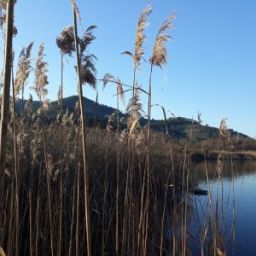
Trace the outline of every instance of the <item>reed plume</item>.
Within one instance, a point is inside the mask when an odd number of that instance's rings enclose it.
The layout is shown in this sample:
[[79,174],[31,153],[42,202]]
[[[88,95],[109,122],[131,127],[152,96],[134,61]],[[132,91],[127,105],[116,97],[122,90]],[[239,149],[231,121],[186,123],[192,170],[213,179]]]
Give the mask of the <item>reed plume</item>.
[[162,67],[163,65],[167,63],[167,55],[166,42],[172,37],[166,33],[168,30],[174,28],[173,20],[177,17],[173,15],[167,18],[160,27],[156,37],[155,43],[154,45],[152,54],[149,60],[151,64],[150,71],[149,79],[148,94],[148,141],[150,138],[149,139],[150,135],[151,115],[151,111],[152,103],[151,104],[152,96],[152,79],[153,67],[156,66]]
[[48,78],[47,73],[48,71],[47,66],[48,66],[47,62],[44,61],[45,54],[44,53],[44,44],[42,43],[39,47],[38,55],[37,56],[35,66],[35,79],[34,86],[33,88],[37,95],[41,103],[42,101],[48,93],[48,91],[46,87],[48,84]]
[[120,98],[123,103],[125,103],[124,91],[123,88],[121,80],[118,78],[116,79],[117,87],[117,94]]
[[96,56],[92,54],[87,54],[87,49],[88,47],[96,38],[93,34],[94,29],[98,27],[94,25],[90,25],[86,30],[84,34],[81,38],[79,36],[78,38],[78,42],[80,50],[80,62],[81,60],[80,67],[81,83],[83,84],[87,84],[94,88],[95,90],[97,81],[96,77],[97,71],[95,65],[95,60],[97,60]]
[[93,31],[98,27],[95,25],[90,25],[86,30],[84,34],[81,38],[79,38],[80,51],[83,55],[87,49],[87,47],[97,38],[93,35]]
[[164,21],[159,30],[156,38],[155,43],[153,50],[152,57],[151,55],[150,61],[153,65],[163,67],[161,66],[167,63],[167,55],[166,42],[173,37],[167,34],[167,32],[169,29],[173,29],[175,27],[173,23],[173,21],[176,17],[175,15],[171,15]]
[[57,45],[63,54],[67,54],[67,55],[71,56],[74,51],[75,51],[74,38],[74,28],[70,26],[65,28],[64,29],[59,35],[56,39],[56,41]]
[[31,51],[33,46],[33,42],[31,42],[28,46],[23,48],[19,56],[18,65],[18,67],[15,78],[15,96],[17,96],[22,90],[22,98],[23,100],[23,96],[24,88],[25,84],[29,76],[31,69],[32,69],[31,64],[31,60],[30,55],[31,57]]
[[138,83],[139,82],[136,82],[135,91],[134,97],[130,99],[130,100],[127,106],[126,110],[130,117],[134,117],[132,119],[140,118],[141,117],[142,105],[140,101],[140,87]]
[[90,54],[88,55],[82,55],[81,60],[80,70],[81,80],[82,84],[87,84],[91,86],[94,90],[96,87],[97,80],[96,76],[97,72],[95,65],[95,61],[96,57],[94,55]]
[[[95,55],[86,53],[88,46],[97,38],[93,34],[93,30],[97,27],[94,25],[90,25],[86,30],[82,37],[77,36],[77,41],[79,48],[80,70],[81,80],[82,84],[88,84],[95,89],[97,80],[96,75],[97,71],[95,67],[95,60],[97,59]],[[75,51],[74,28],[69,26],[64,29],[57,38],[56,41],[57,45],[60,49],[62,54],[71,56]]]
[[102,80],[103,82],[103,88],[105,88],[107,84],[111,82],[115,83],[116,81],[115,77],[109,73],[106,73],[103,78]]
[[103,78],[102,80],[103,82],[103,88],[104,88],[110,83],[114,83],[116,86],[117,97],[124,103],[125,103],[125,101],[123,85],[120,79],[118,78],[116,78],[112,75],[108,73],[106,73]]
[[133,97],[130,100],[128,104],[126,109],[129,117],[128,122],[128,126],[129,134],[131,135],[139,126],[139,122],[141,115],[142,109],[142,105],[140,99],[140,87],[138,83],[136,82],[134,93]]
[[145,40],[146,37],[144,33],[145,27],[148,25],[147,20],[152,11],[153,10],[151,6],[147,6],[143,11],[140,16],[138,21],[137,28],[135,43],[134,64],[135,63],[136,68],[138,68],[140,66],[140,62],[142,57],[144,54],[143,44]]
[[[60,33],[56,39],[56,43],[59,48],[63,54],[72,55],[75,51],[74,32],[74,27],[70,26],[68,26]],[[86,30],[84,34],[81,38],[79,36],[78,38],[78,42],[80,49],[80,53],[84,53],[88,49],[87,48],[96,38],[93,34],[93,30],[98,27],[94,25],[90,25]]]
[[56,43],[59,49],[60,49],[61,63],[61,71],[60,86],[58,92],[58,103],[60,107],[60,110],[62,113],[63,109],[63,82],[64,62],[64,55],[69,55],[70,57],[73,51],[74,53],[75,48],[74,41],[74,32],[73,27],[66,27],[60,34],[56,39]]
[[228,139],[229,135],[229,132],[227,126],[227,119],[225,118],[226,119],[222,119],[220,124],[219,131],[220,137],[222,137],[224,139]]
[[[80,71],[81,84],[88,84],[95,89],[97,80],[96,79],[96,74],[97,72],[95,67],[95,63],[96,57],[92,54],[86,54],[87,47],[97,38],[93,34],[93,30],[97,27],[94,25],[90,25],[86,30],[84,34],[81,38],[77,36],[77,44],[79,45]],[[64,67],[63,60],[64,55],[72,56],[76,49],[75,44],[75,40],[74,27],[69,26],[64,29],[59,35],[56,39],[56,43],[61,53],[61,83],[60,88],[58,92],[58,100],[62,112],[63,104],[63,71]],[[75,15],[79,15],[79,11],[76,5],[75,1],[71,1],[71,2]]]

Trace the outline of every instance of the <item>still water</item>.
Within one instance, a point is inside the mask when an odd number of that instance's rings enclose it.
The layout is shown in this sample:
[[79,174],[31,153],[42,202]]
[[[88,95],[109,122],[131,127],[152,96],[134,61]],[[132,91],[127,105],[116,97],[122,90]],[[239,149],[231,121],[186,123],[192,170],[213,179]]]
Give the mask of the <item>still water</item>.
[[[193,237],[189,242],[194,255],[200,255],[200,250],[202,243],[203,234],[206,229],[209,235],[211,219],[214,219],[215,224],[217,221],[218,232],[220,239],[219,247],[226,251],[227,255],[245,255],[252,256],[256,255],[256,163],[250,162],[238,163],[234,162],[233,165],[229,163],[224,164],[221,177],[216,176],[216,164],[208,164],[208,175],[209,179],[207,183],[207,178],[205,165],[197,165],[190,174],[197,183],[199,188],[204,189],[210,192],[208,195],[192,195],[191,198],[193,208],[190,215],[189,226]],[[207,238],[204,242],[204,247],[207,247]]]

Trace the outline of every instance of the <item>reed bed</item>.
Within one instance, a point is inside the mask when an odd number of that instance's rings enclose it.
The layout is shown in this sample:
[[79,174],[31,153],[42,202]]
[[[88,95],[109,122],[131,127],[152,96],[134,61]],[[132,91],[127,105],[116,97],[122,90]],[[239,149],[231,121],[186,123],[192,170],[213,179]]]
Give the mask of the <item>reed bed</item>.
[[[86,247],[85,240],[83,184],[82,159],[82,147],[80,139],[80,125],[73,115],[66,114],[59,120],[47,125],[47,113],[43,112],[37,115],[34,120],[29,120],[25,106],[24,117],[16,118],[16,126],[18,150],[18,167],[17,186],[15,182],[14,163],[11,136],[8,142],[7,160],[5,175],[5,191],[4,210],[5,214],[3,247],[8,255],[16,255],[14,243],[18,243],[20,255],[81,255],[85,253]],[[117,242],[125,255],[131,250],[133,255],[140,254],[140,244],[138,235],[141,206],[141,188],[144,178],[146,152],[143,145],[138,145],[133,155],[134,166],[133,176],[129,178],[129,189],[127,193],[127,170],[130,166],[129,157],[129,145],[119,141],[115,133],[110,133],[99,128],[90,128],[87,135],[88,147],[88,162],[90,177],[90,210],[92,225],[92,245],[94,249],[93,255],[98,255],[108,253],[114,255]],[[170,175],[172,167],[168,154],[166,154],[161,162],[157,162],[152,168],[151,182],[152,190],[149,196],[149,214],[148,246],[156,251],[160,250],[160,242],[159,238],[163,226],[164,217],[170,210],[166,200],[171,201],[171,188],[168,183],[172,184],[172,178],[174,174]],[[157,149],[151,148],[153,159],[159,157],[159,150],[166,138],[160,134],[152,136],[154,148],[158,143]],[[120,151],[119,187],[118,203],[116,201],[117,186],[116,180],[117,151]],[[115,236],[117,219],[118,219],[119,237]],[[118,218],[115,212],[116,202],[119,206]],[[19,205],[16,209],[16,198],[17,194]],[[16,220],[16,211],[20,212]]]
[[[188,142],[184,147],[182,155],[177,150],[177,146],[169,135],[167,125],[164,134],[153,132],[151,128],[152,89],[153,70],[157,67],[163,67],[167,62],[167,52],[166,43],[171,37],[168,33],[174,26],[175,14],[168,17],[159,28],[148,62],[150,69],[148,86],[141,86],[137,80],[137,73],[145,54],[144,46],[146,25],[153,9],[149,6],[145,8],[138,19],[134,48],[134,52],[124,51],[123,54],[130,56],[134,65],[132,86],[122,83],[120,79],[108,73],[101,80],[104,86],[112,84],[116,87],[117,112],[110,116],[106,127],[100,129],[95,118],[94,126],[89,127],[83,100],[83,85],[89,85],[96,89],[97,73],[95,65],[96,57],[88,51],[88,46],[96,39],[94,35],[95,25],[89,26],[83,35],[78,35],[77,22],[80,18],[79,10],[75,1],[71,0],[71,8],[73,16],[73,26],[65,28],[57,38],[56,43],[60,50],[61,59],[59,99],[59,108],[54,110],[47,99],[48,65],[44,60],[45,54],[44,44],[40,45],[33,69],[32,65],[31,52],[33,42],[24,48],[19,55],[17,71],[14,76],[14,56],[12,56],[13,14],[14,1],[0,1],[1,14],[7,12],[6,19],[7,32],[4,74],[4,88],[1,103],[0,180],[1,184],[0,199],[1,214],[0,225],[0,255],[28,255],[32,256],[53,255],[184,255],[192,254],[189,245],[189,219],[194,206],[190,196],[191,186],[190,177],[191,165],[190,146]],[[65,111],[63,103],[63,57],[75,56],[79,98],[76,109],[72,112]],[[219,217],[217,209],[216,214],[212,214],[209,222],[211,233],[207,232],[208,228],[204,228],[201,237],[201,256],[206,251],[215,255],[224,255],[225,249],[222,238],[222,232],[219,228]],[[32,69],[36,75],[32,87],[41,104],[37,110],[33,109],[33,99],[24,100],[25,85]],[[125,130],[121,124],[119,109],[120,103],[131,91],[131,96],[128,103]],[[147,98],[147,125],[143,127],[140,123],[143,107],[140,100],[142,92]],[[220,136],[227,140],[227,129],[223,120],[220,129]],[[220,180],[222,169],[221,154],[216,169]],[[17,111],[16,106],[17,98],[21,95],[21,108]],[[165,120],[167,119],[165,110],[162,106],[154,104],[162,108]],[[205,248],[206,241],[211,245],[210,249]],[[209,184],[209,201],[211,204],[211,193]],[[210,204],[211,214],[215,208]],[[208,181],[207,165],[206,176]]]

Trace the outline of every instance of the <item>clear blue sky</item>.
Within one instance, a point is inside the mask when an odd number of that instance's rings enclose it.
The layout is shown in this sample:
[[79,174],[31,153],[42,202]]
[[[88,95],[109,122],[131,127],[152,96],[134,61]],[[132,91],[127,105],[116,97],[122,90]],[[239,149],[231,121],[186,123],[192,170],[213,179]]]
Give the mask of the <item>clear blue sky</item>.
[[[81,33],[88,25],[95,24],[99,27],[95,32],[97,39],[90,49],[98,58],[97,66],[99,79],[107,72],[117,75],[124,83],[132,83],[132,64],[129,58],[120,54],[124,50],[133,50],[137,19],[141,11],[150,2],[154,10],[149,20],[150,24],[146,30],[147,40],[145,45],[146,49],[146,59],[150,56],[154,38],[161,23],[170,14],[176,11],[177,17],[175,21],[176,29],[170,33],[175,39],[168,43],[168,64],[162,69],[154,69],[153,88],[153,103],[158,103],[163,105],[177,116],[196,117],[197,111],[201,112],[203,122],[216,127],[222,118],[228,118],[229,127],[252,136],[256,136],[256,99],[256,35],[255,31],[256,17],[256,0],[211,0],[206,1],[198,0],[154,0],[150,1],[142,0],[128,0],[124,1],[116,0],[95,0],[91,1],[77,0],[82,19]],[[16,25],[18,29],[18,34],[15,40],[16,57],[23,46],[27,45],[31,41],[35,41],[34,56],[40,43],[45,42],[47,58],[46,59],[49,63],[49,99],[55,99],[58,86],[60,82],[59,75],[60,61],[59,52],[55,43],[56,35],[67,25],[72,25],[72,16],[69,0],[18,0],[16,8]],[[65,58],[65,73],[64,96],[76,94],[76,79],[73,59]],[[99,102],[108,105],[115,106],[114,90],[113,86],[103,92],[99,83]],[[146,88],[148,79],[149,67],[146,63],[138,75],[139,82]],[[85,87],[85,96],[95,99],[95,91]],[[156,118],[162,118],[161,110],[155,109],[152,114]],[[146,104],[146,99],[142,96],[142,102]],[[31,86],[33,76],[27,87]]]

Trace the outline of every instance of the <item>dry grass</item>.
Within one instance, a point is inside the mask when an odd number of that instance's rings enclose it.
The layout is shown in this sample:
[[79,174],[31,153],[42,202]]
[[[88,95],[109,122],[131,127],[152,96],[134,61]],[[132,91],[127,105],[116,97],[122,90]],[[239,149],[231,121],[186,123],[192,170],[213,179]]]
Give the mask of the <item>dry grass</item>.
[[[77,22],[79,11],[75,1],[71,0],[75,26],[65,28],[56,39],[63,60],[64,55],[76,56],[76,69],[79,88],[79,100],[76,110],[72,113],[60,111],[57,118],[51,118],[51,104],[46,100],[48,79],[47,72],[47,64],[44,60],[44,44],[40,45],[35,64],[35,82],[33,87],[42,104],[36,113],[32,108],[32,96],[18,115],[15,111],[15,97],[13,97],[12,115],[8,125],[8,134],[4,141],[7,145],[2,187],[4,197],[1,203],[3,214],[1,221],[2,235],[0,242],[0,256],[9,255],[53,255],[165,255],[169,254],[186,256],[190,254],[188,222],[193,208],[189,195],[190,187],[191,144],[187,143],[182,146],[182,155],[177,149],[178,147],[169,136],[167,127],[165,135],[151,131],[151,83],[153,66],[162,66],[167,63],[167,51],[166,44],[169,38],[168,30],[174,28],[173,21],[176,16],[169,16],[159,29],[149,61],[151,68],[148,91],[140,85],[136,78],[136,73],[145,54],[143,46],[146,37],[145,30],[148,18],[152,11],[152,7],[146,7],[138,19],[134,54],[128,51],[123,52],[133,57],[134,64],[133,83],[126,91],[120,79],[108,73],[102,79],[104,86],[112,82],[116,88],[117,111],[109,118],[106,130],[95,126],[88,129],[83,102],[83,85],[87,84],[95,88],[97,80],[95,63],[96,57],[92,54],[88,54],[88,47],[95,39],[93,33],[96,26],[89,26],[80,38],[77,31]],[[214,219],[212,210],[209,226],[205,226],[201,239],[201,254],[214,252],[214,255],[224,253],[223,239],[218,220]],[[32,44],[22,50],[19,60],[19,68],[13,80],[13,96],[17,95],[24,86],[31,70],[30,61]],[[128,102],[126,129],[121,130],[119,115],[119,100],[124,102],[125,94],[132,91],[132,96]],[[140,123],[143,107],[140,97],[141,92],[148,96],[148,124],[143,128]],[[221,147],[216,168],[219,183],[223,173],[222,156],[228,152]],[[220,136],[224,141],[228,140],[226,122],[222,121],[220,128]],[[167,119],[165,109],[158,104],[162,108],[165,120]],[[209,186],[209,202],[212,202],[211,193]],[[63,80],[60,94],[63,95]],[[206,164],[206,174],[208,182],[208,173]],[[63,79],[63,65],[61,69]]]
[[169,30],[174,28],[173,21],[176,17],[177,16],[174,15],[170,16],[164,21],[159,30],[156,38],[152,56],[151,55],[150,61],[153,65],[160,66],[160,67],[165,64],[167,63],[167,55],[166,42],[172,37],[167,34],[168,29]]
[[[36,117],[36,121],[32,122],[24,116],[24,118],[17,118],[19,172],[19,188],[20,216],[19,222],[23,224],[20,231],[21,240],[19,244],[22,252],[36,254],[41,255],[38,249],[45,254],[59,255],[60,251],[65,254],[71,250],[71,256],[75,253],[76,232],[70,232],[80,226],[81,230],[77,232],[80,238],[78,244],[81,251],[85,250],[83,239],[84,228],[83,224],[83,198],[75,193],[78,183],[78,175],[82,176],[81,161],[82,157],[81,152],[80,129],[79,125],[75,125],[75,119],[73,115],[64,116],[60,122],[55,122],[50,125],[44,125],[48,116],[44,112]],[[116,191],[116,174],[115,170],[117,150],[120,151],[119,196],[119,226],[122,227],[122,217],[126,210],[124,206],[126,171],[130,164],[129,159],[129,148],[127,144],[123,144],[118,141],[115,132],[106,132],[101,129],[93,128],[88,130],[87,138],[88,142],[88,159],[90,178],[90,195],[92,223],[92,228],[94,255],[98,255],[104,252],[113,252],[115,245],[115,239],[112,235],[115,229],[115,221],[114,206]],[[136,226],[140,210],[138,200],[140,193],[140,184],[143,178],[144,162],[146,152],[143,145],[137,145],[136,151],[133,155],[135,164],[131,183],[133,187],[133,199],[130,203],[135,204],[133,210],[133,216],[129,216]],[[166,155],[163,162],[159,162],[153,167],[152,180],[156,180],[155,187],[157,194],[150,196],[150,201],[159,201],[157,211],[161,211],[161,197],[166,189],[160,185],[164,181],[164,177],[170,168],[170,161]],[[16,211],[10,208],[10,203],[16,199],[12,197],[12,181],[14,177],[12,166],[11,146],[8,150],[8,161],[5,179],[6,189],[5,211],[10,217]],[[165,138],[156,134],[153,138],[154,148],[151,153],[157,158]],[[12,254],[12,242],[15,237],[15,230],[9,233],[6,229],[5,235],[6,241],[5,247],[8,254]],[[80,219],[71,214],[74,204],[79,198],[80,206],[77,213]],[[152,214],[150,221],[155,232],[161,232],[156,229],[160,224]],[[127,230],[129,239],[136,235],[131,229]],[[83,180],[79,181],[79,192],[83,191]],[[27,238],[31,240],[29,248],[25,246]],[[95,245],[101,244],[104,240],[104,249]],[[8,226],[13,224],[6,219]],[[50,243],[46,243],[44,239],[49,239]],[[25,211],[29,205],[30,212]],[[61,238],[61,245],[57,246]],[[151,230],[148,237],[151,239]]]
[[151,6],[147,6],[143,11],[140,16],[138,20],[136,36],[135,42],[135,46],[134,61],[137,68],[138,66],[139,68],[141,59],[144,54],[143,44],[145,40],[146,37],[144,33],[145,27],[148,25],[147,20],[152,11],[152,10]]
[[31,60],[30,55],[31,57],[31,52],[33,45],[33,43],[30,43],[28,46],[23,48],[19,56],[18,65],[18,67],[15,78],[15,95],[18,96],[21,90],[24,91],[24,87],[30,73],[32,67],[31,66]]
[[46,88],[49,82],[48,83],[48,78],[47,74],[48,70],[47,67],[48,65],[44,60],[45,55],[44,50],[44,44],[42,43],[39,47],[38,53],[35,64],[35,80],[33,88],[37,95],[41,103],[44,100],[48,93],[48,91]]

